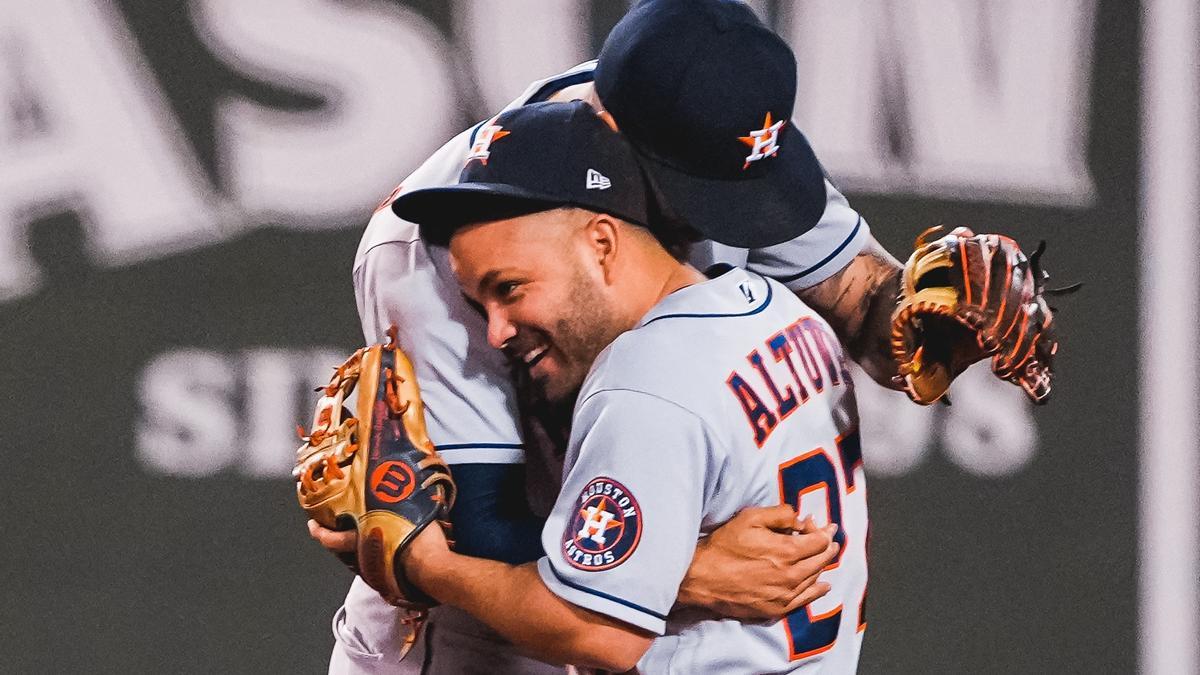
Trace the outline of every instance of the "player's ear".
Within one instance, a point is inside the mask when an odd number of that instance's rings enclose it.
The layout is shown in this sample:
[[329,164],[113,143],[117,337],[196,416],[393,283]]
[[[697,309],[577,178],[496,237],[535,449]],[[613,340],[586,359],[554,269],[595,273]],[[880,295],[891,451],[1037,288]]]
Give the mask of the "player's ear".
[[607,283],[612,280],[614,267],[618,251],[620,230],[615,219],[609,215],[596,213],[592,216],[583,228],[590,257],[596,262]]

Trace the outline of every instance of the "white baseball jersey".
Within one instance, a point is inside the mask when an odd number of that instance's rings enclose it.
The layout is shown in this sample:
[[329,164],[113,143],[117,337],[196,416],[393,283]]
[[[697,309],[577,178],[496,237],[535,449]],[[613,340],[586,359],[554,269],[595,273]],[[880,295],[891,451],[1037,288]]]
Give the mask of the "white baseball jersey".
[[[514,395],[504,357],[486,343],[486,322],[463,298],[449,264],[447,250],[422,244],[417,226],[394,216],[388,199],[374,214],[361,240],[353,268],[355,293],[366,343],[382,342],[390,325],[399,327],[398,342],[413,361],[425,402],[429,434],[448,464],[524,462]],[[792,291],[816,285],[844,267],[863,248],[869,237],[868,225],[848,204],[844,197],[827,181],[827,205],[819,224],[797,239],[767,248],[749,251],[705,241],[694,248],[693,263],[701,270],[716,262],[729,262],[780,280]],[[398,612],[356,578],[345,603],[334,618],[335,647],[330,673],[396,672],[400,629]],[[447,142],[401,184],[397,191],[456,184],[481,122]],[[594,60],[532,85],[505,109],[544,99],[564,87],[591,80]],[[419,667],[421,654],[410,656],[401,667]],[[509,672],[529,672],[518,668]]]
[[[547,587],[567,601],[661,635],[638,664],[640,673],[846,673],[855,671],[865,622],[861,614],[867,580],[866,541],[868,518],[853,389],[842,348],[829,326],[781,284],[734,267],[714,279],[676,291],[655,306],[634,329],[621,335],[599,356],[584,384],[575,411],[562,491],[542,534],[547,555],[538,564]],[[746,507],[788,503],[820,524],[838,523],[839,557],[821,577],[833,587],[828,595],[776,623],[747,623],[708,616],[686,608],[673,612],[678,588],[693,557],[697,541]]]

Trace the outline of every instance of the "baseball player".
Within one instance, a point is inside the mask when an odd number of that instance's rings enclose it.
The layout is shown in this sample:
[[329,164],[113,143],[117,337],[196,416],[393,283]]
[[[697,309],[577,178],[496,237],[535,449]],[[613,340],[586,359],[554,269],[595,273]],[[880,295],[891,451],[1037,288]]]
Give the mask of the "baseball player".
[[[354,266],[354,285],[366,341],[381,342],[389,325],[400,327],[399,339],[421,376],[430,434],[453,469],[461,494],[453,516],[458,551],[513,563],[540,558],[542,518],[524,507],[525,457],[508,362],[484,342],[486,327],[477,312],[461,298],[444,249],[422,243],[417,225],[397,218],[390,208],[379,208],[365,232]],[[698,269],[722,260],[783,279],[790,290],[809,296],[862,351],[858,360],[884,380],[890,375],[887,354],[868,350],[878,343],[871,329],[885,330],[885,322],[865,320],[863,307],[889,307],[870,298],[894,293],[897,265],[871,238],[867,224],[829,182],[818,177],[819,208],[802,203],[792,211],[808,213],[809,222],[798,222],[793,229],[801,235],[781,244],[749,250],[708,241],[695,245],[692,256]],[[334,673],[393,672],[398,668],[418,669],[424,659],[445,672],[468,672],[472,667],[488,672],[536,672],[539,665],[512,652],[501,639],[473,620],[449,607],[435,609],[426,638],[402,665],[397,663],[404,631],[400,614],[357,578],[334,620],[335,645],[329,670]],[[403,182],[399,191],[456,183],[466,154],[485,154],[496,136],[482,122],[451,140]],[[602,105],[593,85],[594,61],[533,84],[507,108],[547,99],[585,99],[598,108]],[[629,32],[651,43],[663,39],[664,27],[632,14],[613,33]],[[725,596],[705,598],[736,614],[733,598],[760,598],[755,589],[731,583]],[[795,83],[784,78],[767,89],[776,92],[781,119],[789,118]],[[761,90],[760,81],[746,80],[740,83],[717,82],[721,89]],[[537,484],[552,483],[551,500],[560,476],[545,470]],[[797,548],[789,563],[815,551]],[[743,19],[752,30],[764,30],[751,16]],[[781,547],[759,552],[764,557],[788,550]],[[611,96],[619,105],[620,77]],[[733,569],[730,581],[749,578]],[[674,73],[653,75],[670,82]],[[732,51],[753,41],[729,44]],[[730,55],[713,51],[714,61]],[[814,193],[812,184],[796,194]],[[772,45],[779,40],[767,32]],[[757,52],[740,58],[759,58]],[[886,318],[886,310],[872,316]]]
[[[546,660],[617,671],[759,673],[794,672],[852,672],[859,656],[866,581],[867,512],[853,391],[844,355],[829,325],[778,282],[723,264],[704,275],[667,252],[632,148],[584,102],[531,104],[502,114],[489,124],[493,137],[486,164],[472,156],[457,185],[406,192],[394,203],[398,215],[421,224],[423,237],[434,244],[448,244],[462,291],[487,311],[489,344],[522,360],[550,403],[577,400],[560,495],[542,533],[544,558],[519,566],[451,553],[439,528],[426,528],[407,555],[406,576],[432,595],[481,619],[520,647]],[[699,538],[747,507],[781,503],[836,525],[840,552],[824,574],[833,589],[827,596],[772,623],[735,621],[684,608],[673,612],[679,586]]]

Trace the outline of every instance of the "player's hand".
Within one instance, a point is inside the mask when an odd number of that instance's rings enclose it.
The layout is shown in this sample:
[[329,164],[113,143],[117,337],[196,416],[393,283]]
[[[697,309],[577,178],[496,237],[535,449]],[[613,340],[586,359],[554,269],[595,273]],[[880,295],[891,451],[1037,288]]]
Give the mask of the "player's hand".
[[[432,566],[445,564],[441,556],[450,552],[448,541],[441,527],[427,527],[404,549],[401,558],[405,573],[413,582],[418,583],[422,570]],[[313,519],[309,519],[307,524],[310,536],[329,552],[336,554],[355,554],[357,550],[357,530],[336,531],[323,527]]]
[[830,588],[829,584],[817,580],[820,573],[837,556],[838,546],[833,540],[836,524],[818,528],[810,517],[798,523],[796,514],[787,504],[773,507],[746,509],[699,542],[691,565],[681,585],[678,599],[681,604],[704,607],[724,617],[754,620],[778,619],[826,594]]
[[442,527],[433,524],[423,529],[402,551],[400,557],[404,576],[422,590],[436,598],[436,594],[432,593],[430,589],[436,590],[436,584],[428,583],[428,574],[432,569],[433,573],[452,566],[447,560],[451,554],[449,542]]
[[[332,553],[354,553],[357,549],[357,530],[339,531],[331,530],[320,525],[314,519],[309,519],[307,525],[311,537],[325,548]],[[403,560],[407,561],[410,557],[423,558],[431,557],[437,553],[448,550],[448,544],[442,529],[430,527],[417,536],[410,545],[411,552],[406,550]]]
[[355,553],[357,549],[357,530],[339,531],[331,530],[320,525],[314,519],[309,519],[307,523],[310,536],[330,552],[335,554],[342,553]]

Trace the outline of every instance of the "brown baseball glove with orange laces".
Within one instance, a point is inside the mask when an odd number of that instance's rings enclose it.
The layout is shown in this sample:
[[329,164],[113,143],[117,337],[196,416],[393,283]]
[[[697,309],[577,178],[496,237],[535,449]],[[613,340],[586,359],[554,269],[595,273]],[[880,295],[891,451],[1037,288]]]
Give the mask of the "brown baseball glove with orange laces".
[[[457,490],[448,468],[427,436],[422,402],[411,363],[395,343],[394,329],[387,344],[360,349],[339,367],[318,401],[312,429],[297,452],[294,470],[298,500],[309,516],[326,528],[337,530],[357,529],[357,552],[342,559],[388,602],[409,611],[408,622],[413,625],[412,642],[433,600],[405,580],[398,556],[424,528],[434,521],[449,531],[448,515]],[[346,407],[351,393],[356,391],[353,415]]]
[[1052,389],[1052,360],[1058,348],[1054,326],[1054,312],[1043,296],[1074,291],[1078,286],[1050,291],[1044,289],[1048,275],[1039,268],[1039,259],[1044,250],[1044,241],[1028,259],[1014,240],[998,234],[974,234],[969,228],[958,227],[948,235],[932,241],[926,239],[941,230],[940,226],[924,231],[916,240],[915,250],[904,266],[900,299],[892,318],[892,352],[899,365],[898,380],[913,401],[928,405],[944,397],[952,381],[970,365],[990,356],[994,374],[1021,387],[1035,403],[1045,403]]

